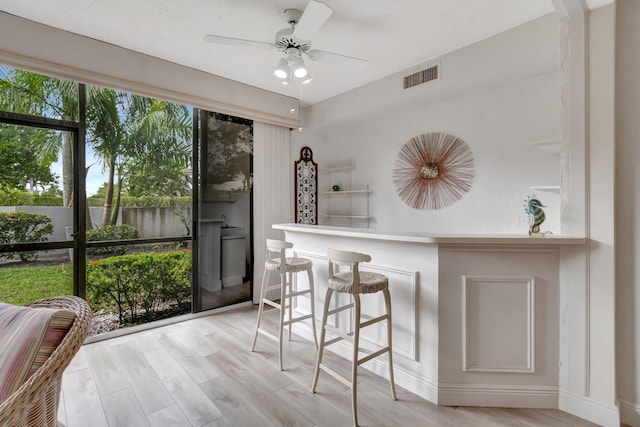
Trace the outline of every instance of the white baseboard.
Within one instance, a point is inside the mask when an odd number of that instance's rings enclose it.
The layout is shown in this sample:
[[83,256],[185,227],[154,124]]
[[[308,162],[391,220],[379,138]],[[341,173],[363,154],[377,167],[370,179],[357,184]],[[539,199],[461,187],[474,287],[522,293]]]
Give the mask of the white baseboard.
[[[417,377],[411,372],[403,367],[398,365],[396,354],[394,354],[394,380],[396,384],[413,393],[434,404],[438,404],[438,390],[435,384],[426,379]],[[381,358],[377,358],[363,364],[362,366],[382,377],[388,380],[388,365],[386,361],[386,356]],[[346,345],[334,345],[333,351],[350,360],[352,356],[352,348]]]
[[503,385],[481,384],[455,384],[439,383],[438,388],[438,405],[461,406],[511,407],[532,408],[541,408],[558,409],[558,388],[554,386]]
[[600,425],[607,427],[620,427],[620,413],[619,408],[615,405],[607,405],[589,398],[567,390],[560,389],[559,394],[559,409],[563,411]]
[[[640,426],[640,405],[631,402],[621,401],[621,409],[614,405],[608,405],[554,386],[501,385],[485,384],[454,384],[442,383],[436,384],[423,378],[419,378],[396,362],[394,368],[394,373],[396,384],[437,405],[456,406],[516,407],[529,408],[541,408],[558,409],[597,424],[607,427],[620,427],[620,412],[622,412],[622,422],[634,426]],[[384,357],[364,363],[364,367],[384,378],[388,378],[388,369]],[[310,326],[303,324],[294,324],[295,333],[309,340],[313,340]],[[339,344],[327,349],[349,359],[352,354],[349,346]]]
[[640,426],[640,404],[624,400],[620,400],[619,403],[620,403],[621,421],[623,423],[632,426]]

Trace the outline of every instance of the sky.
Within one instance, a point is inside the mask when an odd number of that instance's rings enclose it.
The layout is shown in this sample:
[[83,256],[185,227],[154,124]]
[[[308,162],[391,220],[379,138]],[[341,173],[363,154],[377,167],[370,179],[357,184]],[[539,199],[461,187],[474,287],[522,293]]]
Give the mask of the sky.
[[[102,167],[90,146],[86,146],[86,165],[92,165],[89,170],[86,180],[86,192],[87,196],[91,196],[97,193],[98,189],[107,181],[107,174],[102,171]],[[62,188],[62,161],[60,158],[57,162],[51,165],[51,170],[58,178],[58,186]]]

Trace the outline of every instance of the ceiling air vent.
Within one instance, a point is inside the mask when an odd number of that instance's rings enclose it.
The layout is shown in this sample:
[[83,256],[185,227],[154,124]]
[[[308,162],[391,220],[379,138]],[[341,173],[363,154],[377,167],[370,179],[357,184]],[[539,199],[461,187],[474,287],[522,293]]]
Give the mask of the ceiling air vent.
[[415,73],[408,76],[404,77],[403,81],[404,89],[407,89],[433,80],[438,79],[438,65],[436,65],[421,71]]

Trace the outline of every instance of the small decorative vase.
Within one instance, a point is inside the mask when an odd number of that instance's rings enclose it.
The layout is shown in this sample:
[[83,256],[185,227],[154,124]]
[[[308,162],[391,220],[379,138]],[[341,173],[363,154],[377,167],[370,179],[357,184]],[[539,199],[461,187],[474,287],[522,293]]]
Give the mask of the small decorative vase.
[[531,196],[528,196],[524,203],[524,212],[528,215],[529,223],[529,235],[540,235],[540,228],[541,224],[545,221],[545,215],[544,211],[541,207],[546,207],[539,199],[535,198],[535,194]]

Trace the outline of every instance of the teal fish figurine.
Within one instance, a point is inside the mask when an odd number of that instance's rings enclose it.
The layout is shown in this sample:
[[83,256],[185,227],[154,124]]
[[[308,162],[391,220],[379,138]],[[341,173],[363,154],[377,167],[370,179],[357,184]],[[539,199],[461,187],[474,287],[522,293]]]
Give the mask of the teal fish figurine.
[[531,237],[532,234],[539,233],[541,224],[545,221],[545,214],[542,208],[547,206],[542,204],[542,202],[533,195],[533,197],[529,196],[527,200],[525,200],[525,212],[529,217],[530,228],[529,229],[529,234]]

